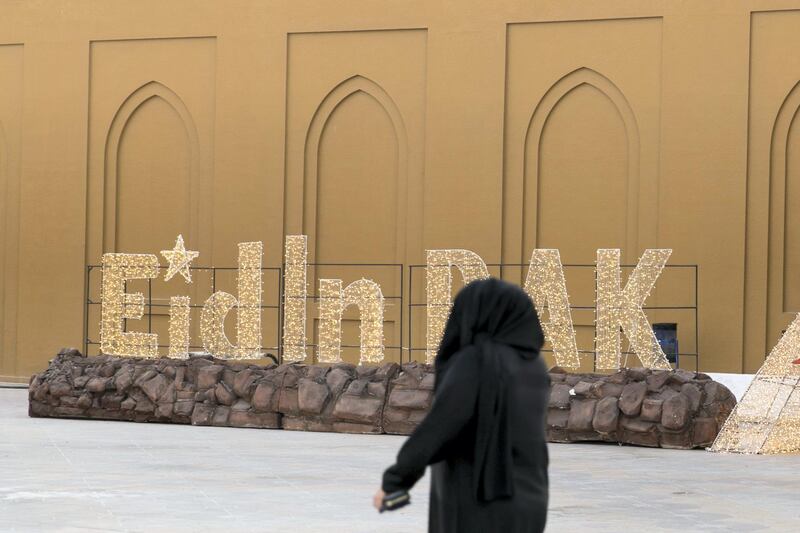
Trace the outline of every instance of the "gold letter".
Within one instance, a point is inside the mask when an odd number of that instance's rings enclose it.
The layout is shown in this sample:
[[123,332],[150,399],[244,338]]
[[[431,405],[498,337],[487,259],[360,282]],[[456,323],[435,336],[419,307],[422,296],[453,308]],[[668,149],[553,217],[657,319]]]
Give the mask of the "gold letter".
[[319,279],[319,309],[320,313],[318,327],[318,363],[334,363],[341,362],[341,324],[344,307],[344,299],[341,279]]
[[287,235],[285,242],[285,249],[284,300],[283,305],[284,319],[283,342],[283,360],[288,361],[303,361],[306,357],[306,315],[307,293],[307,235]]
[[452,287],[452,280],[451,267],[456,266],[461,272],[465,285],[475,280],[489,278],[488,270],[483,260],[474,252],[462,249],[427,250],[427,280],[426,284],[427,298],[427,360],[429,364],[433,362],[441,340],[452,303],[451,295]]
[[342,279],[320,279],[320,309],[318,361],[329,363],[341,362],[341,327],[343,311],[350,305],[356,305],[361,313],[360,322],[360,363],[378,363],[384,359],[384,330],[383,326],[384,304],[381,288],[375,281],[362,278],[350,284],[342,291]]
[[619,369],[621,360],[620,329],[621,327],[630,341],[630,347],[638,356],[643,366],[649,368],[670,370],[671,367],[655,336],[642,307],[671,253],[671,249],[646,249],[629,278],[624,290],[620,290],[620,249],[597,249],[596,347],[597,353],[597,369]]
[[[234,358],[243,359],[260,357],[261,343],[261,303],[262,281],[261,263],[264,245],[260,242],[239,243],[238,291],[239,299],[223,291],[218,291],[210,296],[204,306],[201,316],[201,334],[205,349],[214,356],[222,358]],[[237,336],[238,346],[233,346],[227,338],[224,331],[224,319],[230,309],[235,306],[238,308],[237,323]]]
[[190,296],[174,296],[170,298],[169,317],[169,348],[168,357],[173,358],[184,359],[188,358],[188,354],[190,342]]
[[540,316],[543,310],[547,308],[549,321],[541,323],[546,338],[551,344],[557,365],[563,367],[578,368],[580,364],[564,274],[558,249],[533,249],[524,289],[531,298]]
[[158,358],[158,334],[135,332],[123,332],[123,319],[141,319],[144,312],[144,297],[141,293],[125,294],[125,280],[154,278],[158,276],[158,258],[151,254],[137,254],[105,253],[102,259],[103,264],[101,318],[101,352],[108,355]]

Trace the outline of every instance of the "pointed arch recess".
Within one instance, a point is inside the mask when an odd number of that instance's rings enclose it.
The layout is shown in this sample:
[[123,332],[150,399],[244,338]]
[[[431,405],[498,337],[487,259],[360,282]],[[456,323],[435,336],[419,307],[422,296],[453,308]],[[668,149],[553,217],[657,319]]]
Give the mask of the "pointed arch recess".
[[6,142],[3,124],[4,123],[0,122],[0,203],[3,207],[3,211],[0,211],[0,215],[6,213],[5,203],[8,186],[7,188],[7,166],[8,168]]
[[[8,241],[10,237],[7,230],[7,218],[8,210],[7,206],[8,198],[8,194],[7,151],[3,123],[0,121],[0,349],[6,351],[5,334],[7,329],[5,320],[6,316],[6,308],[7,294],[6,279],[7,271],[6,266]],[[0,370],[10,374],[10,367],[5,367],[5,362],[0,355]]]
[[[617,111],[623,123],[626,135],[628,156],[627,179],[626,253],[635,254],[638,247],[638,233],[640,170],[640,137],[638,125],[633,110],[622,92],[609,78],[588,67],[581,67],[563,76],[548,89],[533,111],[524,139],[523,158],[522,189],[524,198],[522,218],[523,224],[520,257],[524,254],[528,242],[533,242],[533,248],[537,247],[538,215],[538,197],[541,142],[545,126],[552,112],[561,101],[574,90],[583,85],[589,85],[609,99]],[[525,205],[537,206],[534,212],[525,209]],[[528,150],[527,146],[533,146],[534,150]]]
[[180,118],[186,134],[190,160],[188,192],[190,211],[190,225],[186,238],[195,242],[204,242],[208,239],[200,229],[201,189],[205,189],[208,184],[200,171],[200,147],[199,136],[192,116],[184,102],[174,91],[157,81],[150,81],[132,92],[123,102],[116,112],[112,120],[106,137],[104,162],[103,205],[103,251],[116,251],[117,202],[119,148],[122,136],[130,119],[141,106],[152,98],[159,98],[168,104]]
[[769,227],[768,250],[768,279],[767,302],[769,331],[767,337],[767,342],[780,336],[780,332],[791,319],[792,314],[800,310],[785,309],[786,259],[787,240],[786,235],[788,162],[789,158],[789,136],[793,125],[800,111],[800,81],[789,90],[780,106],[773,124],[770,147],[769,180]]
[[19,191],[20,185],[19,162],[19,147],[14,146],[13,138],[7,137],[19,132],[6,131],[3,121],[0,121],[0,329],[0,350],[4,350],[0,357],[0,380],[3,374],[12,378],[17,376],[20,367],[17,350],[17,341],[18,337],[17,326],[19,251],[19,224],[20,206]]
[[304,184],[303,233],[313,240],[309,250],[309,261],[316,261],[316,237],[315,233],[318,199],[317,190],[319,167],[319,152],[322,135],[329,119],[339,106],[349,97],[358,92],[362,92],[369,96],[379,104],[390,120],[394,131],[397,144],[397,203],[397,213],[395,263],[403,262],[405,252],[406,238],[405,232],[408,195],[408,139],[404,121],[397,105],[387,92],[378,84],[369,78],[359,75],[354,75],[335,86],[325,97],[314,112],[307,131],[304,148],[304,169],[303,174]]

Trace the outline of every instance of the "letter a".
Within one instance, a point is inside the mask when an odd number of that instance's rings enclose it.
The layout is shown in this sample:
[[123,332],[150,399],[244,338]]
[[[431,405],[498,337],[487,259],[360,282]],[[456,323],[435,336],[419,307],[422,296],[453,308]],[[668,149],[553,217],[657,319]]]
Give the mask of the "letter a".
[[580,364],[564,274],[558,249],[534,249],[531,256],[529,269],[526,279],[524,289],[533,301],[541,320],[544,308],[548,310],[548,321],[541,323],[546,339],[551,344],[557,366],[573,368],[578,368]]

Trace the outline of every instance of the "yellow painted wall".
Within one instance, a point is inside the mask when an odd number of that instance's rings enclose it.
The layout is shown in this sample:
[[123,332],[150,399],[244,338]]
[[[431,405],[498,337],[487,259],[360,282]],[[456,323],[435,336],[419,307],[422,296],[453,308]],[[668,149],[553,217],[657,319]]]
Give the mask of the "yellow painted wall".
[[[700,265],[700,368],[721,371],[755,371],[800,305],[800,95],[800,2],[770,0],[648,1],[429,1],[93,0],[9,1],[0,6],[0,380],[23,378],[43,368],[58,346],[82,344],[85,264],[97,264],[103,251],[156,252],[170,247],[179,232],[201,255],[198,265],[235,265],[237,241],[264,240],[266,266],[281,264],[283,234],[308,233],[311,262],[421,263],[426,248],[463,247],[476,251],[489,263],[525,263],[534,247],[559,247],[565,263],[593,263],[597,247],[621,247],[625,262],[634,262],[647,247],[673,247],[672,263]],[[663,306],[692,304],[694,275],[666,272],[650,304]],[[390,295],[401,293],[397,271],[330,267],[309,270],[312,284],[320,277],[374,277]],[[192,287],[178,280],[153,288],[157,300],[185,292],[198,304],[210,293],[210,279],[200,274]],[[567,271],[573,305],[592,305],[592,269]],[[678,321],[683,351],[695,351],[693,316],[666,311],[651,314],[653,320]],[[398,304],[387,309],[387,344],[407,346],[407,327],[401,330]],[[574,312],[582,347],[591,347],[591,312]],[[278,342],[274,314],[265,313],[265,346]],[[356,314],[347,312],[344,342],[357,342]],[[266,277],[265,300],[277,299],[277,277]],[[422,343],[423,316],[412,316],[415,345]],[[416,271],[413,300],[423,298],[422,271]],[[521,282],[525,269],[511,266],[502,275]],[[166,325],[163,309],[153,318],[157,329]],[[234,289],[232,279],[218,279],[218,288]]]

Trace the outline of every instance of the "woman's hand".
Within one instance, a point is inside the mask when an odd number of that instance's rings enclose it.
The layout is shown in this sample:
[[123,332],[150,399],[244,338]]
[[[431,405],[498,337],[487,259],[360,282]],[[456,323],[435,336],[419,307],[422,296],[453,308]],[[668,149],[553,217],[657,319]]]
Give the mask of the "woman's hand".
[[381,489],[379,489],[375,494],[373,498],[373,505],[376,509],[376,510],[380,511],[385,496],[385,492]]

